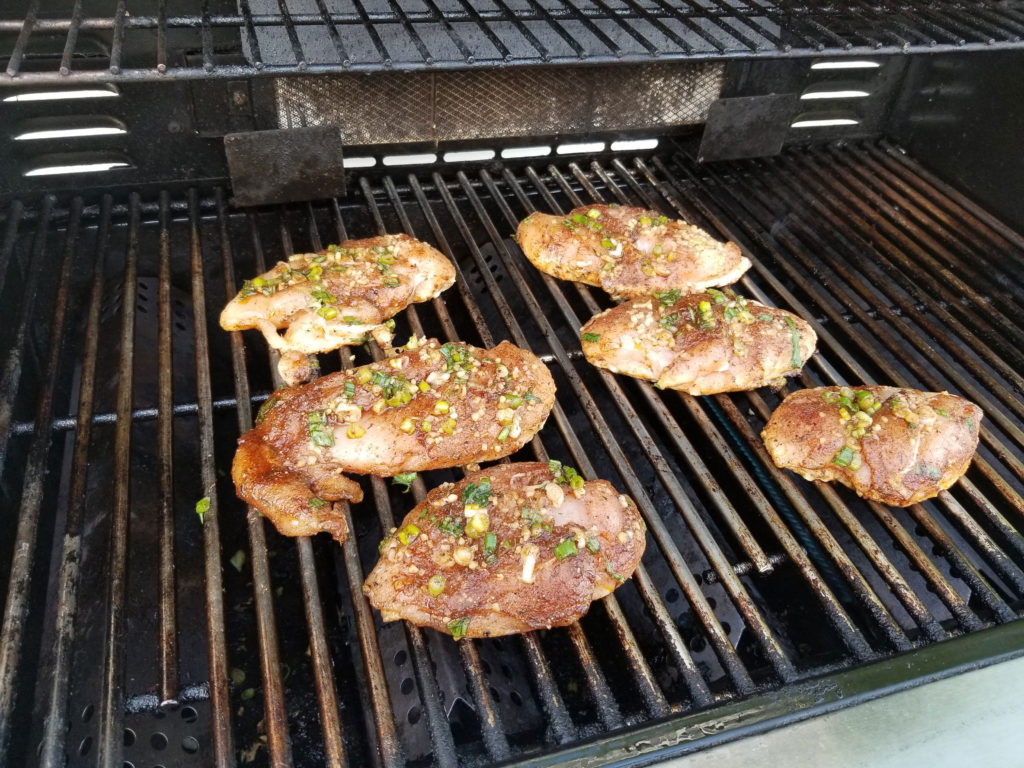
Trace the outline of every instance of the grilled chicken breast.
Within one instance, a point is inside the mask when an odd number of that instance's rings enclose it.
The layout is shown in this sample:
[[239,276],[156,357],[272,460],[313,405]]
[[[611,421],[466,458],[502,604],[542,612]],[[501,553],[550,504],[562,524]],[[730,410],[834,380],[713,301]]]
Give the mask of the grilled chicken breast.
[[451,634],[454,638],[498,636],[570,624],[585,614],[591,602],[610,593],[635,571],[645,547],[645,527],[633,501],[602,480],[584,482],[571,468],[552,463],[509,463],[473,473],[457,484],[447,483],[433,490],[381,544],[381,558],[364,583],[364,591],[386,622],[401,618]]
[[342,346],[362,343],[369,333],[383,343],[390,343],[390,331],[382,324],[410,304],[434,298],[455,282],[455,268],[444,255],[432,247],[404,234],[397,234],[344,242],[319,253],[296,254],[259,277],[245,281],[241,291],[222,311],[220,323],[225,330],[259,329],[272,347],[284,353],[280,370],[286,382],[293,383],[307,379],[314,369],[301,356],[337,349]]
[[831,387],[800,390],[788,396],[772,415],[761,435],[776,466],[794,470],[808,480],[839,481],[865,498],[894,506],[907,506],[933,497],[956,482],[966,471],[976,449],[983,412],[977,405],[954,395],[883,386],[867,386],[857,389]]
[[739,279],[751,264],[735,244],[717,241],[700,228],[641,208],[609,205],[595,205],[576,208],[567,216],[533,213],[520,223],[517,234],[518,241],[527,258],[539,269],[559,279],[572,280],[599,287],[616,296],[632,298],[675,289],[683,293],[692,293],[710,287],[729,285]]
[[542,427],[554,403],[555,385],[547,368],[536,356],[505,341],[489,351],[462,344],[424,341],[387,360],[347,371],[326,375],[304,386],[278,391],[262,408],[257,426],[241,437],[231,471],[238,495],[268,517],[285,535],[307,535],[323,529],[342,542],[347,534],[330,502],[362,499],[361,487],[341,473],[368,473],[384,476],[461,465],[500,458],[517,451]]
[[727,290],[710,289],[707,293],[684,296],[672,291],[625,302],[594,317],[582,327],[581,340],[584,355],[592,364],[610,371],[648,380],[663,388],[680,390],[695,395],[754,389],[765,385],[778,377],[797,373],[815,349],[816,335],[808,323],[786,311],[766,306]]

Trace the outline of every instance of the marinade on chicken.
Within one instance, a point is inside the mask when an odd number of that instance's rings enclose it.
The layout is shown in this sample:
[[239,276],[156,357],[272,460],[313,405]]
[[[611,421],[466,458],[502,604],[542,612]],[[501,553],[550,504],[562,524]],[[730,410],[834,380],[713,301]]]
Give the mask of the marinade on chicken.
[[633,501],[604,480],[585,481],[571,468],[554,461],[498,465],[470,474],[457,484],[447,483],[433,490],[382,543],[380,560],[364,582],[364,591],[386,621],[404,619],[445,632],[455,637],[492,637],[570,624],[585,614],[593,601],[607,595],[633,574],[645,548],[645,526]]
[[599,287],[615,296],[633,298],[670,290],[691,293],[736,282],[752,265],[735,243],[718,241],[699,227],[642,208],[600,204],[576,208],[565,216],[533,213],[518,225],[517,239],[527,258],[539,269],[559,279],[572,280]]
[[869,385],[857,388],[829,387],[800,390],[789,395],[773,413],[761,435],[776,466],[795,471],[807,480],[837,481],[853,489],[859,496],[893,506],[904,507],[927,499],[950,487],[965,473],[976,450],[983,412],[977,405],[959,396],[894,387]]
[[270,519],[284,535],[309,535],[323,529],[342,542],[347,535],[333,501],[360,501],[363,491],[346,473],[388,476],[497,459],[515,453],[542,427],[554,403],[555,385],[546,365],[533,354],[505,341],[490,350],[464,344],[422,340],[384,361],[324,376],[304,386],[279,390],[263,407],[256,426],[240,438],[232,469],[238,495]]
[[435,298],[455,282],[455,267],[442,253],[429,245],[402,233],[344,242],[317,253],[296,254],[259,277],[248,280],[220,314],[220,325],[226,330],[260,329],[270,346],[282,354],[279,371],[287,383],[296,384],[309,379],[317,368],[307,356],[366,341],[369,335],[386,344],[392,339],[387,321],[410,304]]
[[755,389],[786,375],[796,375],[814,351],[817,337],[809,324],[792,313],[747,299],[730,290],[710,289],[704,293],[682,296],[674,290],[622,303],[591,319],[581,329],[582,350],[590,363],[610,371],[648,380],[662,388],[679,390],[695,395]]

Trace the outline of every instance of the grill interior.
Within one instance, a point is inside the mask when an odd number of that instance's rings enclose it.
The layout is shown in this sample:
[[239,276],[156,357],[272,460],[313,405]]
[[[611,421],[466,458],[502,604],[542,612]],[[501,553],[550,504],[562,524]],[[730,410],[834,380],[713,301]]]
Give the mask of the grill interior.
[[[768,716],[763,697],[800,692],[786,708],[792,715],[828,697],[819,682],[919,648],[963,649],[994,636],[1019,647],[1024,606],[1022,336],[1017,321],[1024,239],[885,141],[791,149],[776,158],[698,166],[689,141],[664,139],[654,152],[548,165],[513,164],[360,178],[349,198],[239,213],[223,188],[14,200],[0,218],[3,377],[0,383],[0,550],[6,599],[0,657],[0,748],[10,765],[203,765],[212,764],[441,766],[630,759],[693,748]],[[241,281],[290,253],[387,231],[409,233],[440,247],[460,268],[456,288],[399,316],[398,339],[414,333],[488,346],[507,337],[550,363],[559,399],[547,426],[517,458],[558,458],[631,494],[648,522],[648,549],[637,575],[572,627],[508,638],[459,642],[400,623],[383,625],[359,593],[383,535],[424,493],[420,482],[406,495],[381,479],[363,479],[366,501],[350,510],[351,539],[341,549],[328,539],[285,539],[236,500],[228,473],[235,443],[273,387],[266,345],[256,334],[226,334],[216,316]],[[978,455],[964,479],[935,500],[900,510],[863,502],[843,488],[814,485],[773,467],[757,435],[785,390],[695,398],[600,372],[580,356],[578,326],[610,302],[602,292],[544,277],[527,263],[510,234],[532,210],[563,211],[591,201],[641,204],[690,220],[741,244],[755,264],[738,288],[746,295],[793,310],[815,324],[820,348],[793,387],[876,381],[963,394],[986,410]],[[325,371],[369,361],[378,349],[326,356]],[[427,488],[457,476],[440,470],[424,474]],[[640,739],[664,723],[674,738]],[[203,496],[211,500],[203,522],[194,509]]]

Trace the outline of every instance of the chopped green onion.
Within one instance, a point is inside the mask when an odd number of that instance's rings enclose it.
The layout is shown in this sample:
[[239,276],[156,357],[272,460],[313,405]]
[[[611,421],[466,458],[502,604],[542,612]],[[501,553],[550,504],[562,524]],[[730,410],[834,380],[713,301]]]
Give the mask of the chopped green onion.
[[317,497],[312,497],[308,499],[308,506],[315,509],[323,507],[329,504],[328,502],[321,498]]
[[578,553],[574,539],[568,538],[558,544],[554,549],[554,553],[558,560],[565,560],[566,558],[576,556]]
[[230,559],[230,562],[237,571],[241,572],[246,560],[246,556],[244,550],[238,549]]
[[416,429],[414,421],[410,418],[406,418],[399,426],[400,430],[401,430],[407,434],[412,434]]
[[448,418],[441,427],[441,431],[449,435],[453,434],[457,424],[456,420],[452,418]]
[[323,318],[328,320],[333,319],[338,315],[337,308],[326,306],[320,308],[317,312],[318,315]]
[[723,304],[727,303],[728,299],[723,292],[717,289],[712,288],[707,289],[707,293],[711,295],[714,303],[719,304]]
[[231,668],[229,674],[232,681],[235,685],[241,685],[246,680],[246,675],[244,671],[240,669],[236,668]]
[[671,333],[675,333],[679,319],[679,313],[673,313],[659,319],[659,325]]
[[442,400],[438,400],[433,407],[433,413],[436,415],[442,415],[448,413],[450,409],[450,404],[446,401]]
[[392,288],[396,288],[400,286],[400,281],[398,277],[394,275],[389,275],[384,281],[385,287]]
[[600,551],[600,544],[599,540],[596,535],[589,535],[586,539],[586,546],[589,551],[594,554]]
[[[351,439],[358,439],[365,435],[366,431],[362,426],[356,423],[353,423],[348,426],[346,433],[347,437]],[[333,437],[332,439],[331,445],[333,445]]]
[[464,617],[452,621],[448,623],[447,627],[453,638],[453,639],[458,640],[465,637],[469,621],[469,617]]
[[443,593],[445,588],[446,582],[444,575],[440,574],[434,574],[428,581],[428,590],[432,596],[436,597]]
[[771,322],[773,318],[770,314],[766,313],[762,313],[757,318],[763,322]]
[[786,315],[784,320],[790,329],[792,344],[791,367],[796,368],[801,367],[803,363],[800,351],[799,339],[799,334],[792,317]]
[[308,428],[309,434],[312,441],[315,445],[322,447],[329,447],[334,445],[334,440],[333,431],[326,421],[326,416],[324,411],[314,411],[307,414]]
[[195,503],[195,511],[200,520],[201,525],[205,523],[205,514],[210,510],[210,501],[209,497],[204,497]]
[[606,557],[605,560],[605,569],[608,574],[613,577],[616,581],[620,583],[624,583],[625,578],[618,574],[612,569],[610,559]]
[[524,400],[527,402],[541,402],[540,398],[532,394],[532,392],[528,390],[523,396]]
[[493,557],[497,547],[497,534],[488,531],[484,537],[482,552],[486,560],[488,560]]
[[603,238],[601,242],[602,247],[608,250],[614,249],[615,243],[611,239],[607,238]]
[[701,300],[698,305],[698,311],[700,326],[705,329],[711,329],[715,328],[716,322],[712,310],[711,303],[706,300]]
[[652,248],[652,253],[659,256],[663,254],[663,248],[659,243]]
[[587,216],[592,219],[598,219],[601,215],[601,211],[595,208],[593,208],[588,211]]
[[269,411],[275,407],[279,400],[276,395],[271,395],[262,405],[258,411],[256,419],[256,423],[258,424],[262,423]]
[[662,306],[668,306],[675,303],[679,300],[681,294],[679,289],[672,289],[662,292],[654,292],[654,296]]
[[582,340],[586,342],[594,343],[599,341],[601,337],[601,334],[589,333],[583,333],[582,336]]
[[348,399],[353,399],[355,394],[355,383],[352,381],[346,381],[343,386],[343,396]]
[[462,524],[451,516],[444,518],[438,526],[440,530],[450,536],[457,538],[464,533],[464,528]]
[[373,371],[367,367],[361,367],[356,369],[355,376],[356,381],[361,385],[364,385],[370,382],[373,376]]
[[505,400],[505,404],[509,407],[514,409],[521,406],[523,402],[523,397],[519,395],[511,394],[507,395],[504,395]]
[[823,398],[824,402],[831,404],[837,403],[840,398],[840,394],[835,391],[825,391],[823,394]]
[[505,442],[508,438],[510,434],[511,428],[510,426],[506,426],[499,432],[496,439],[500,442]]
[[586,224],[588,217],[583,214],[573,214],[571,218],[573,222],[579,225],[582,224]]
[[489,516],[486,512],[478,512],[470,518],[465,527],[465,534],[469,537],[474,539],[479,538],[489,530],[490,521]]
[[393,484],[399,486],[405,492],[409,491],[412,483],[414,482],[417,476],[417,472],[407,472],[396,474],[393,478]]
[[255,689],[251,687],[242,691],[240,695],[241,700],[246,701],[253,699],[255,695]]
[[944,417],[948,418],[950,413],[946,410],[941,408],[935,408],[936,413],[941,416]]
[[491,489],[489,478],[483,476],[478,484],[470,482],[463,490],[462,495],[462,499],[464,506],[473,506],[483,508],[487,507],[490,503]]
[[848,467],[854,456],[854,450],[848,446],[844,446],[836,455],[833,460],[834,464],[840,467]]
[[398,538],[403,545],[408,546],[414,542],[419,536],[421,532],[419,528],[414,524],[410,523],[397,532]]

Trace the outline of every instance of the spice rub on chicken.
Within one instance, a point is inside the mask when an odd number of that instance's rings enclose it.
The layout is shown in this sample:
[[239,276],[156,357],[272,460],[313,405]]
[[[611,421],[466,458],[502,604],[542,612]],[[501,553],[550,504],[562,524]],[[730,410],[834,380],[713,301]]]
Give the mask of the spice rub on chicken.
[[739,279],[752,265],[733,242],[719,242],[700,228],[682,221],[668,219],[657,212],[641,208],[610,205],[595,205],[576,208],[566,216],[533,213],[518,226],[517,239],[527,258],[539,269],[559,279],[572,280],[599,287],[614,295],[629,298],[675,289],[683,293],[692,293],[706,288],[728,285]]
[[308,380],[316,368],[306,356],[364,342],[369,333],[383,343],[390,343],[393,324],[389,319],[412,303],[433,299],[455,282],[455,269],[451,262],[436,249],[403,233],[344,242],[317,253],[296,254],[261,276],[246,281],[238,294],[223,310],[219,322],[225,330],[259,329],[273,348],[283,353],[279,370],[289,385]]
[[592,601],[609,594],[635,571],[645,548],[645,527],[633,501],[602,480],[585,481],[571,468],[554,461],[500,465],[470,474],[462,482],[436,487],[381,544],[381,557],[362,587],[385,621],[404,619],[448,633],[456,637],[491,637],[571,624],[586,613]]
[[834,387],[807,389],[790,394],[774,412],[761,435],[776,466],[794,470],[808,480],[837,481],[855,490],[862,497],[900,508],[928,499],[954,484],[966,471],[977,447],[983,410],[959,396],[884,386],[864,386],[858,389]]
[[682,296],[676,289],[625,302],[591,319],[581,329],[582,350],[588,361],[601,368],[654,382],[660,388],[680,390],[695,395],[754,389],[765,385],[781,376],[796,374],[815,350],[816,335],[808,323],[787,311],[762,305],[730,290],[709,289],[706,293]]
[[323,529],[342,542],[348,533],[332,503],[341,500],[361,501],[361,487],[342,473],[365,473],[387,476],[498,459],[517,451],[542,427],[554,403],[555,385],[547,367],[536,356],[505,341],[492,349],[482,349],[461,343],[415,340],[393,358],[350,370],[327,375],[305,385],[276,392],[265,404],[254,428],[240,438],[232,469],[238,495],[269,518],[284,535],[307,535]]

